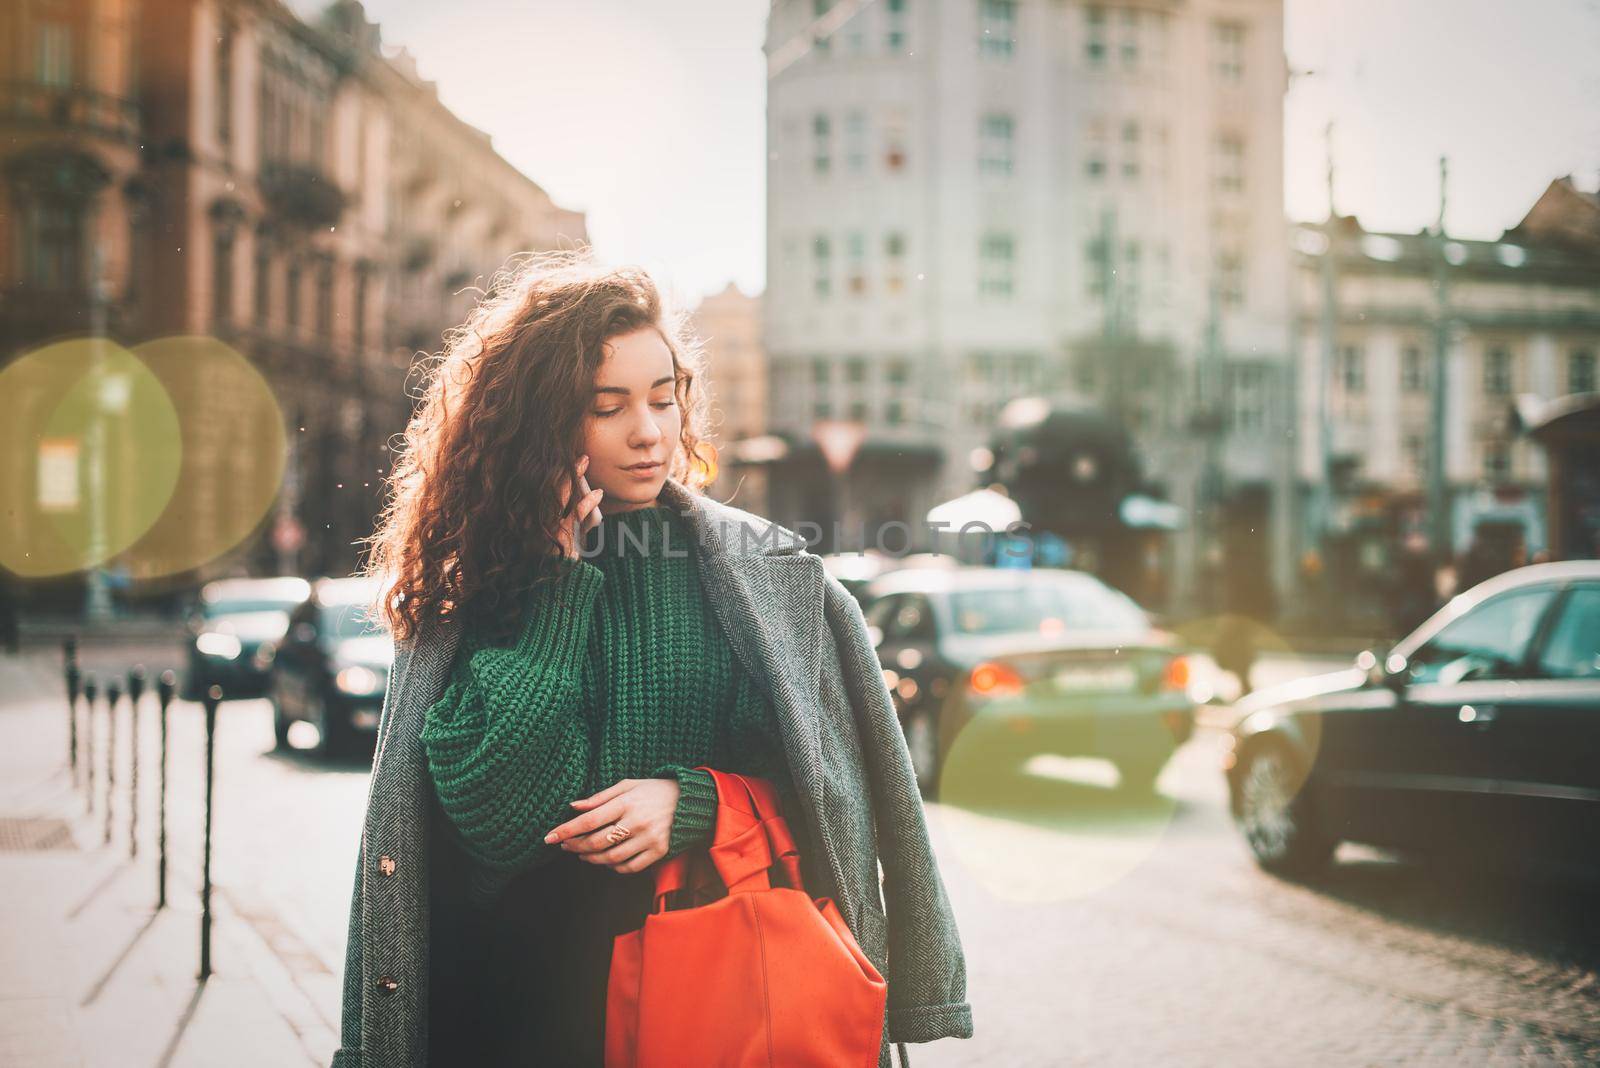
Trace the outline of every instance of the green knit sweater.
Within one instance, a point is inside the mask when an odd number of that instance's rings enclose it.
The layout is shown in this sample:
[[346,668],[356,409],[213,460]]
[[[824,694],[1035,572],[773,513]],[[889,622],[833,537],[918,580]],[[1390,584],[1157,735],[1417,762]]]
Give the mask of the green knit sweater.
[[517,874],[561,854],[560,845],[543,843],[545,833],[581,813],[569,804],[627,778],[675,777],[680,785],[668,856],[708,842],[715,827],[716,795],[710,774],[693,769],[698,765],[769,778],[777,786],[786,816],[804,855],[805,837],[775,717],[758,684],[734,658],[699,581],[692,532],[683,516],[662,504],[605,516],[586,539],[585,555],[530,593],[520,632],[511,644],[489,644],[469,627],[442,696],[427,710],[421,737],[436,794],[468,856],[476,862],[471,891],[478,905],[488,908]]

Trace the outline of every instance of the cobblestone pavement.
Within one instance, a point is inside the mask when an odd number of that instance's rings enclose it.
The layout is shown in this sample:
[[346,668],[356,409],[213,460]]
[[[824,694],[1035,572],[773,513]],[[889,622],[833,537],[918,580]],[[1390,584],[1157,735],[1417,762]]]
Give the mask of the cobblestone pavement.
[[[1258,872],[1226,817],[1215,732],[1203,730],[1166,767],[1157,800],[1131,803],[1110,787],[1115,774],[1097,762],[1045,757],[965,783],[947,781],[944,802],[928,806],[929,822],[965,944],[975,1038],[908,1047],[916,1068],[962,1065],[1575,1065],[1600,1063],[1600,918],[1591,888],[1420,866],[1346,845],[1333,872],[1314,885],[1296,885]],[[327,768],[303,753],[274,754],[266,703],[239,701],[219,716],[215,878],[232,914],[250,923],[312,1011],[294,1024],[301,1048],[333,1050],[345,918],[368,769],[358,760]],[[175,705],[170,818],[191,841],[197,827],[203,730],[197,706]],[[1279,659],[1262,664],[1257,686],[1338,663]],[[47,693],[57,680],[48,663],[29,676]],[[14,670],[0,704],[20,700]],[[147,799],[141,835],[151,826]]]

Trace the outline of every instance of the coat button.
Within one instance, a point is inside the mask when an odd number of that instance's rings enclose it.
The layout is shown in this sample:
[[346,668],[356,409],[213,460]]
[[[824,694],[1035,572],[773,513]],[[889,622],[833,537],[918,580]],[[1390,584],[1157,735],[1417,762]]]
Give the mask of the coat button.
[[375,984],[380,994],[384,996],[389,996],[398,990],[399,985],[398,981],[389,976],[385,975],[378,978]]
[[396,863],[393,858],[387,855],[384,855],[379,858],[378,867],[380,874],[385,877],[392,877],[396,870]]

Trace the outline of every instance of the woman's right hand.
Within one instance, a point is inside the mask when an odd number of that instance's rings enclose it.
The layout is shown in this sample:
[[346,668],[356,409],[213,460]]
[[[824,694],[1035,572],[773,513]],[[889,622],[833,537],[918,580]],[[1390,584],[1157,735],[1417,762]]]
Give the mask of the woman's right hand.
[[585,454],[578,462],[579,492],[575,510],[569,509],[568,504],[569,491],[564,483],[561,489],[561,511],[562,519],[558,538],[561,553],[569,559],[578,559],[578,542],[581,534],[598,525],[601,517],[598,506],[604,492],[601,488],[591,490],[584,475],[590,458]]

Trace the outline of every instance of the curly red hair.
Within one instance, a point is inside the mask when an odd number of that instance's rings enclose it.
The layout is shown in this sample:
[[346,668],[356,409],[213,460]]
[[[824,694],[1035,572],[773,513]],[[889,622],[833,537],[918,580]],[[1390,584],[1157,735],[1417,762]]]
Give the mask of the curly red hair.
[[387,499],[362,573],[380,579],[381,592],[370,611],[398,641],[415,637],[424,618],[456,615],[502,639],[514,631],[525,595],[534,585],[555,575],[561,559],[555,536],[563,519],[558,505],[564,483],[569,502],[579,498],[575,460],[582,446],[584,421],[607,340],[643,328],[656,328],[672,352],[683,429],[668,473],[692,490],[702,491],[714,472],[699,438],[704,403],[694,385],[702,352],[683,315],[667,307],[653,279],[640,267],[604,268],[583,249],[516,258],[498,273],[466,322],[446,333],[444,351],[434,356],[387,486]]

